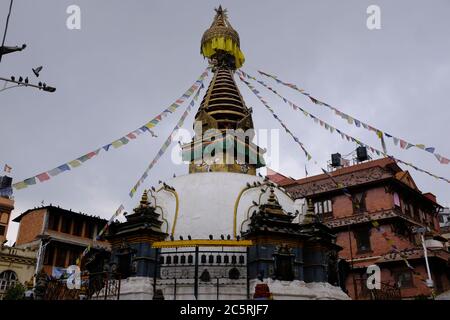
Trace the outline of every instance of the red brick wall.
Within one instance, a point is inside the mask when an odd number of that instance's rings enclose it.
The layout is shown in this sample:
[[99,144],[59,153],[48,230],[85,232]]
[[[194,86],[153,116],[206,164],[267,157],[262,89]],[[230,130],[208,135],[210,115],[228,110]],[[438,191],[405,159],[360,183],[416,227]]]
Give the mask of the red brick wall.
[[[401,299],[412,299],[422,295],[427,296],[431,296],[431,290],[427,287],[425,283],[422,279],[427,279],[426,269],[424,265],[419,265],[414,268],[415,272],[421,273],[419,276],[413,275],[413,283],[412,287],[404,288],[400,288]],[[401,271],[407,270],[405,266],[401,266],[393,268],[388,269],[381,266],[381,282],[389,285],[394,286],[396,282],[395,276],[396,270]],[[355,290],[354,291],[355,286],[352,273],[346,278],[346,286],[349,295],[352,299],[356,299]],[[355,274],[355,280],[358,292],[358,300],[365,299],[370,299],[370,297],[363,295],[361,291],[361,286],[366,284],[360,280],[360,274]],[[449,284],[447,279],[443,276],[440,277],[443,279],[444,288],[449,288]]]
[[[379,211],[383,209],[390,209],[394,207],[393,194],[387,193],[383,187],[379,187],[375,188],[366,190],[366,197],[365,199],[367,212]],[[337,195],[332,200],[333,210],[333,214],[334,218],[338,218],[353,215],[353,205],[351,200],[348,196],[344,195]]]
[[350,241],[352,248],[353,258],[356,258],[364,256],[375,256],[382,255],[391,251],[392,249],[390,245],[382,235],[381,233],[385,231],[388,238],[392,239],[399,250],[410,248],[414,246],[407,238],[400,236],[392,232],[390,225],[381,225],[381,232],[378,232],[373,226],[370,231],[370,240],[372,252],[358,254],[357,249],[357,245],[353,230],[358,226],[352,226],[350,234],[350,240],[348,230],[342,231],[337,234],[337,244],[343,247],[342,251],[338,254],[345,259],[350,259]]
[[352,202],[348,197],[344,195],[339,195],[341,196],[337,196],[332,199],[333,212],[333,216],[334,218],[338,218],[348,216],[353,214],[353,207]]
[[37,235],[41,234],[43,229],[43,225],[45,218],[46,209],[38,209],[33,211],[22,217],[20,224],[16,242],[17,246],[18,245],[31,242],[35,240]]
[[366,205],[367,211],[371,212],[375,211],[379,211],[383,209],[390,209],[394,207],[393,195],[386,192],[384,187],[377,187],[379,188],[368,189],[366,195]]

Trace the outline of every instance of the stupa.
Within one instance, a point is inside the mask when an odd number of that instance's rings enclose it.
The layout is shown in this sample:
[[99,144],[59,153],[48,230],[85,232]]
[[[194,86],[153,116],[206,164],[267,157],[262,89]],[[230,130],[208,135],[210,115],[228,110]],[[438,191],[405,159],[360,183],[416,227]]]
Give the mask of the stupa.
[[126,215],[127,222],[112,224],[106,235],[112,246],[111,260],[105,267],[117,272],[122,276],[120,299],[254,299],[256,286],[269,288],[271,299],[349,299],[336,282],[338,252],[341,248],[335,244],[335,237],[329,228],[315,221],[303,200],[294,201],[290,195],[267,179],[257,175],[256,170],[264,166],[264,150],[253,143],[253,130],[252,109],[247,106],[234,79],[235,72],[245,61],[240,45],[239,35],[229,22],[226,10],[218,7],[212,24],[204,33],[201,42],[201,54],[209,60],[213,76],[196,115],[194,127],[195,135],[192,141],[182,146],[183,159],[189,162],[189,173],[172,179],[145,191],[139,204],[132,214]]

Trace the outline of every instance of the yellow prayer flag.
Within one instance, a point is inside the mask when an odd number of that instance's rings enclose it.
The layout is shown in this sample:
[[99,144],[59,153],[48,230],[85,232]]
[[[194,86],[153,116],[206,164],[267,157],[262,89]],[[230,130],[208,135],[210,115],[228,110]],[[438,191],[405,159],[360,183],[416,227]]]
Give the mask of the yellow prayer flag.
[[114,148],[118,148],[122,146],[123,145],[122,141],[118,140],[117,140],[113,142],[112,141],[112,146],[113,144]]
[[76,167],[80,166],[82,164],[77,160],[73,160],[68,163],[70,166],[71,166],[75,168]]
[[27,187],[27,184],[23,181],[13,184],[13,187],[18,190],[23,189]]

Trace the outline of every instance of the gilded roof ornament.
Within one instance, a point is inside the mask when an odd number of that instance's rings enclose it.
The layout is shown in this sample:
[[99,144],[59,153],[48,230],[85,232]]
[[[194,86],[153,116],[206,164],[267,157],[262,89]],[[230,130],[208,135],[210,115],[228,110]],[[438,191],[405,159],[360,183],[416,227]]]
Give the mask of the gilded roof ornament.
[[239,35],[236,30],[235,31],[228,20],[227,10],[225,10],[220,5],[219,8],[215,9],[216,13],[212,24],[204,33],[201,42],[201,52],[203,56],[210,59],[213,64],[219,65],[225,63],[233,69],[241,67],[245,60],[244,56],[240,49],[240,42]]

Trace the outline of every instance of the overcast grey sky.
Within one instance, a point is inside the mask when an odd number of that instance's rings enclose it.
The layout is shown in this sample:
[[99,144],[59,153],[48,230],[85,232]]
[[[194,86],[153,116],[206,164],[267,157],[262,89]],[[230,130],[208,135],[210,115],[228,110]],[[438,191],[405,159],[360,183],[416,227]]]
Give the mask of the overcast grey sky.
[[[410,141],[435,147],[438,153],[450,157],[448,125],[450,118],[448,95],[450,87],[450,0],[417,1],[408,0],[386,1],[375,0],[335,1],[195,1],[43,0],[37,1],[15,0],[7,38],[7,45],[28,44],[25,51],[5,56],[0,64],[0,76],[32,76],[31,68],[43,64],[40,80],[57,87],[56,93],[50,94],[31,89],[17,88],[0,93],[0,165],[6,163],[13,167],[13,177],[18,181],[48,170],[104,145],[141,126],[168,106],[188,88],[207,65],[199,53],[201,35],[212,22],[215,7],[220,3],[229,10],[230,22],[239,33],[246,62],[243,69],[252,74],[259,68],[278,75],[281,79],[298,84],[317,97],[374,126]],[[145,135],[121,148],[104,153],[68,173],[62,174],[47,182],[16,192],[13,218],[25,210],[40,205],[41,201],[108,218],[122,202],[130,211],[137,202],[142,186],[135,199],[129,200],[128,192],[152,159],[181,114],[180,110],[155,128],[158,138]],[[352,151],[356,146],[328,132],[265,91],[260,90],[278,114],[306,146],[319,164],[325,167],[331,153]],[[325,109],[315,106],[303,96],[287,88],[277,87],[282,94],[340,129],[379,149],[379,143],[373,133],[349,125]],[[395,156],[441,176],[450,177],[450,165],[440,165],[433,156],[417,149],[401,150],[387,140],[388,151]],[[280,169],[282,173],[298,178],[304,176],[305,157],[292,139],[280,130],[282,159]],[[421,190],[433,192],[444,206],[450,204],[450,185],[410,169]],[[151,172],[145,187],[187,172],[187,166],[173,166],[168,152]],[[281,128],[246,87],[240,87],[249,107],[253,107],[255,128]],[[66,9],[71,3],[81,7],[81,30],[68,30]],[[371,3],[381,7],[381,30],[368,30],[366,9]],[[9,0],[0,0],[0,29],[3,33]],[[8,233],[11,243],[15,241],[17,226],[13,222]],[[320,168],[308,163],[309,174],[320,173]],[[185,127],[191,128],[194,111],[187,119]]]

